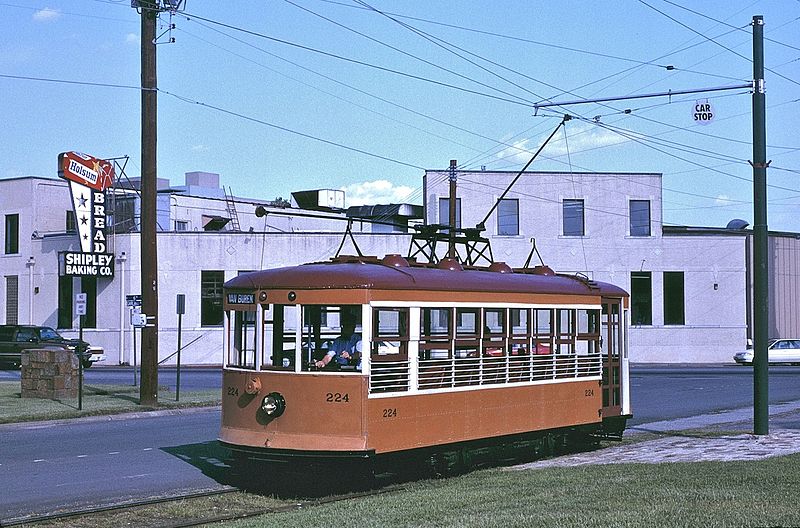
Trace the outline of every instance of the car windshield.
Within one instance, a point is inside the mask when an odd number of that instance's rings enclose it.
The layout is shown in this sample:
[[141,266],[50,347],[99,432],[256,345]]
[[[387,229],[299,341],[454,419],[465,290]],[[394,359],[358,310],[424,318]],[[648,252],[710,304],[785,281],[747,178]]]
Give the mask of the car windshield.
[[42,340],[48,340],[61,339],[61,337],[56,331],[51,328],[43,327],[40,332],[40,336]]

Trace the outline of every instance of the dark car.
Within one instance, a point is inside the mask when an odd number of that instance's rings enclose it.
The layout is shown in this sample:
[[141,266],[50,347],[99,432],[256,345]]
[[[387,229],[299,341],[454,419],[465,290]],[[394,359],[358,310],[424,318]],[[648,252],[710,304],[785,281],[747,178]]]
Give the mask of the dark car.
[[75,351],[79,356],[84,368],[88,368],[95,362],[105,360],[104,350],[100,347],[92,346],[88,342],[75,339],[67,339],[63,337],[50,327],[27,325],[1,325],[0,330],[0,365],[9,365],[17,369],[21,364],[21,355],[24,350],[35,349],[66,349]]

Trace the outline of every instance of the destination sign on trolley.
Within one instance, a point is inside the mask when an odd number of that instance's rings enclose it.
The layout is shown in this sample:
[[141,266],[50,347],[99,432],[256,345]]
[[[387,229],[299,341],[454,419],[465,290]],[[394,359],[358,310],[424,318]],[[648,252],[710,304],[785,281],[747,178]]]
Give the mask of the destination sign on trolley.
[[255,295],[251,293],[227,293],[227,300],[228,304],[255,304]]

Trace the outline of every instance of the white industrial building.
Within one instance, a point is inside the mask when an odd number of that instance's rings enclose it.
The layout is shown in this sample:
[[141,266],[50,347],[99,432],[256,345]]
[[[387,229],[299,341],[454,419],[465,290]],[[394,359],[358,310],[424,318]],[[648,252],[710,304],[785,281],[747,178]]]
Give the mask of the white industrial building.
[[[577,273],[621,286],[632,293],[631,361],[664,363],[729,362],[734,352],[744,347],[749,333],[749,231],[745,229],[668,228],[661,225],[661,174],[525,173],[486,220],[483,235],[491,239],[494,258],[521,267],[531,252],[532,238],[543,261],[558,272]],[[428,170],[423,179],[425,202],[422,207],[405,204],[365,206],[346,209],[342,190],[320,190],[295,193],[291,206],[254,198],[239,198],[220,186],[219,175],[203,172],[187,172],[185,185],[171,188],[166,180],[159,180],[158,202],[159,334],[159,362],[172,365],[177,345],[176,295],[186,295],[186,313],[182,318],[182,364],[217,364],[221,362],[223,282],[243,271],[325,260],[337,253],[354,254],[353,240],[343,235],[348,227],[363,254],[408,253],[410,238],[408,226],[416,222],[447,223],[449,207],[449,172]],[[77,334],[78,320],[73,311],[74,293],[88,292],[89,303],[84,322],[84,337],[106,349],[107,366],[134,362],[134,331],[130,325],[129,296],[140,294],[139,206],[136,181],[118,182],[108,193],[109,252],[115,255],[114,278],[60,276],[59,253],[80,250],[67,182],[35,176],[0,180],[0,215],[5,225],[0,267],[3,301],[0,305],[0,323],[40,324],[55,327],[68,337]],[[483,221],[516,172],[458,172],[456,213],[460,226],[471,227]],[[771,310],[770,337],[797,337],[797,318],[782,315],[797,304],[799,236],[785,233],[771,237],[771,247],[783,247],[779,277],[770,283],[782,292],[780,304]],[[381,220],[376,225],[353,217]]]

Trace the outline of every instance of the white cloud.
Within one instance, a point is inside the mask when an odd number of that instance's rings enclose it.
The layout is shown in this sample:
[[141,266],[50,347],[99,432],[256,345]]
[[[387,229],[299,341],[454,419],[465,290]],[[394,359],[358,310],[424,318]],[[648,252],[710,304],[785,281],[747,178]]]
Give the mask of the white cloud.
[[722,195],[718,195],[715,199],[715,203],[719,205],[731,205],[732,201],[728,195],[720,194]]
[[376,181],[363,182],[349,185],[341,188],[345,192],[346,202],[346,206],[371,205],[395,203],[407,203],[415,200],[416,196],[411,196],[415,189],[408,186],[396,186],[392,183],[386,180],[374,180]]
[[33,19],[38,22],[46,22],[58,19],[61,15],[60,11],[50,8],[44,8],[34,12]]
[[140,41],[140,37],[138,34],[134,33],[128,33],[125,39],[127,43],[133,43],[138,44]]
[[[567,124],[567,139],[565,143],[563,131],[559,131],[542,152],[540,156],[549,157],[559,157],[610,146],[618,145],[631,140],[631,139],[601,127],[588,124],[579,124],[575,125]],[[497,154],[497,158],[522,164],[526,163],[538,149],[545,138],[534,144],[532,138],[525,138],[517,141]],[[627,133],[630,137],[635,134]]]
[[209,147],[203,144],[198,144],[190,146],[190,150],[191,150],[195,152],[206,152],[210,150]]

